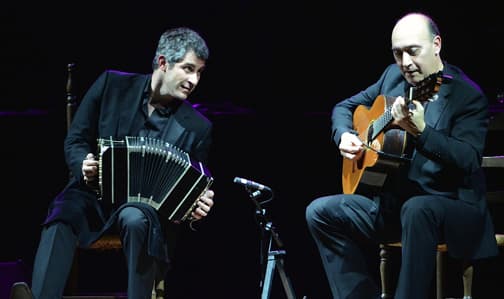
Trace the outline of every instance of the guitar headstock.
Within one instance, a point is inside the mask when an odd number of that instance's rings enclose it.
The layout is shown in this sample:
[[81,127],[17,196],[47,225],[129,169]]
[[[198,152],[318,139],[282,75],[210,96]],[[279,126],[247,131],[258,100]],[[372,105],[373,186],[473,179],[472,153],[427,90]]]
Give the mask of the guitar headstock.
[[416,86],[410,88],[410,91],[408,97],[409,100],[416,100],[422,102],[426,101],[436,94],[439,90],[444,78],[442,72],[434,73],[430,75],[423,80],[419,82]]

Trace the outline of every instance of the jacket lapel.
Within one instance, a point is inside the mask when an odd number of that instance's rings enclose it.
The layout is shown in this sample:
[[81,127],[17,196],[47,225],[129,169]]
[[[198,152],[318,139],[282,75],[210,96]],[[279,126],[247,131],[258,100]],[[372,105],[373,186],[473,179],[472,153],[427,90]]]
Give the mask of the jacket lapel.
[[143,98],[147,82],[150,82],[150,77],[146,75],[140,80],[136,83],[131,83],[132,86],[122,96],[122,98],[119,102],[119,108],[120,114],[117,120],[116,129],[116,136],[123,137],[131,134],[131,127],[133,123],[135,115],[138,111],[139,107],[142,103]]
[[185,130],[184,128],[177,119],[178,118],[174,118],[170,130],[170,134],[168,134],[165,138],[170,144],[177,145],[180,138],[184,132]]
[[175,145],[187,151],[184,146],[181,142],[182,142],[183,137],[187,131],[185,126],[186,122],[185,119],[188,117],[187,112],[184,106],[184,102],[181,103],[173,108],[173,114],[169,122],[169,130],[165,131],[163,135],[162,139],[173,145]]
[[435,129],[448,103],[449,95],[451,92],[451,85],[449,84],[449,80],[447,80],[441,84],[439,91],[436,95],[437,97],[433,102],[427,102],[425,109],[425,120],[426,124]]

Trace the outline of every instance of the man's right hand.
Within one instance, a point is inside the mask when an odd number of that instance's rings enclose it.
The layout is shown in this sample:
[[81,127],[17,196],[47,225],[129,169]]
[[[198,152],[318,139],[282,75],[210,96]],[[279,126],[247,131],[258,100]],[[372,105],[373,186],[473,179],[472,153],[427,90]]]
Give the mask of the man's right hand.
[[344,132],[341,136],[339,147],[340,152],[343,157],[349,159],[359,159],[363,152],[363,144],[362,142],[357,135],[348,132]]
[[87,183],[93,182],[96,178],[98,173],[98,162],[95,158],[94,154],[90,153],[88,153],[86,157],[83,161],[82,168],[82,173],[84,177],[84,181]]

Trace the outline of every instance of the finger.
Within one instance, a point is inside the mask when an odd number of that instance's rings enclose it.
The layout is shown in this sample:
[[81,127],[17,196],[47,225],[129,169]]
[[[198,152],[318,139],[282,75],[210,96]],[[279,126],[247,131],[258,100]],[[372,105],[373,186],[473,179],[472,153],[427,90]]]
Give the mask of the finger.
[[404,97],[400,96],[397,97],[395,102],[397,102],[400,106],[404,106],[405,105],[405,101]]
[[352,145],[353,145],[358,148],[360,148],[361,147],[363,143],[357,135],[353,135],[352,133],[352,137],[351,139]]
[[399,120],[405,117],[403,102],[404,102],[401,97],[400,99],[399,96],[394,102],[391,110],[393,118]]
[[82,170],[89,171],[97,171],[97,164],[91,163],[84,163],[82,168],[84,169]]
[[93,182],[95,179],[95,177],[91,176],[84,176],[84,181],[87,182]]
[[402,110],[402,109],[399,104],[397,104],[393,106],[392,113],[392,117],[396,120],[400,120],[404,118],[404,114]]
[[82,170],[83,175],[84,175],[86,180],[90,181],[94,180],[97,175],[98,171],[96,166],[83,165]]
[[343,147],[348,146],[352,146],[354,145],[361,146],[362,142],[358,136],[354,134],[349,132],[346,132],[342,134],[340,143],[340,147],[343,146]]
[[349,153],[344,151],[340,151],[340,153],[343,157],[351,160],[355,158],[356,155],[354,154]]
[[419,101],[413,100],[413,104],[415,105],[415,110],[420,111],[418,112],[423,112],[424,110],[424,106]]
[[214,205],[214,201],[213,200],[209,198],[205,198],[205,201],[204,199],[203,203],[210,208]]
[[96,176],[96,175],[95,171],[89,170],[85,170],[83,174],[90,179]]
[[197,208],[192,212],[194,218],[195,217],[197,219],[201,219],[203,217],[207,216],[207,212],[206,212],[202,209],[198,207],[199,208]]
[[391,114],[394,119],[398,119],[397,109],[396,106],[398,105],[393,105],[391,109]]
[[341,144],[341,148],[345,149],[348,151],[352,152],[356,152],[360,150],[362,146],[363,143],[361,139],[356,135],[352,134],[350,138],[347,139],[347,142],[345,142]]
[[206,216],[209,212],[210,208],[207,206],[198,206],[195,211],[196,212],[201,215],[204,216]]
[[204,205],[210,206],[214,203],[213,202],[212,198],[209,197],[205,195],[203,195],[199,198],[198,203],[206,204]]
[[362,143],[361,146],[340,146],[340,153],[343,155],[352,155],[352,156],[359,153],[359,152],[363,150]]
[[203,219],[202,218],[202,216],[194,211],[191,213],[192,218],[196,219],[197,220]]
[[207,191],[206,189],[205,196],[209,198],[213,198],[215,194],[213,190],[209,189]]
[[213,203],[214,192],[211,190],[206,190],[200,198],[200,199],[208,205],[212,205]]
[[204,199],[206,200],[199,200],[198,203],[198,207],[199,207],[204,211],[208,213],[213,205],[213,200],[209,199]]

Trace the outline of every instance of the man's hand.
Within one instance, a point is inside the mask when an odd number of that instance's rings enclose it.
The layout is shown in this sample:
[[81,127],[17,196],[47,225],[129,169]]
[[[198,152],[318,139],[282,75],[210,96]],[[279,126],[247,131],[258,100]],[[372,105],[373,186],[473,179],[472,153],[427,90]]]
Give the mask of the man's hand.
[[88,153],[86,157],[83,161],[82,168],[82,173],[84,177],[84,181],[88,184],[92,182],[96,179],[98,172],[98,166],[99,162],[95,159],[95,157],[92,153]]
[[191,214],[192,218],[199,220],[206,216],[209,212],[214,203],[213,201],[214,193],[212,190],[208,190],[198,199],[196,208]]
[[423,131],[425,127],[424,114],[424,108],[421,103],[415,100],[412,101],[415,107],[414,108],[410,108],[406,105],[403,97],[397,97],[393,104],[392,103],[391,113],[394,120],[393,124],[398,126],[405,130],[414,136],[418,136]]
[[357,135],[348,132],[344,132],[341,136],[339,147],[340,152],[343,157],[349,159],[357,159],[362,155],[363,149],[363,144],[362,142]]

